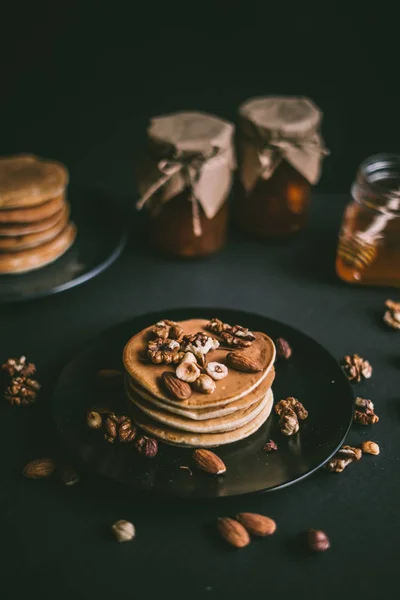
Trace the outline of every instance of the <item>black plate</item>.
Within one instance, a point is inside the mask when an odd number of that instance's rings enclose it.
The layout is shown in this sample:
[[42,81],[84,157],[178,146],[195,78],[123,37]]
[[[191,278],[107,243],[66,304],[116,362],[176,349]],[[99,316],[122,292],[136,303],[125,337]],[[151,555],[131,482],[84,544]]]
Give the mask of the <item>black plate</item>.
[[53,263],[40,269],[25,274],[15,275],[0,275],[0,303],[5,303],[29,300],[54,294],[69,289],[89,280],[102,272],[115,261],[122,251],[127,240],[128,232],[124,215],[110,200],[92,191],[77,190],[71,189],[69,193],[72,220],[76,223],[78,231],[77,239],[71,248],[61,257]]
[[[174,309],[164,313],[149,314],[135,318],[101,334],[95,341],[75,357],[63,371],[56,387],[54,399],[54,414],[58,428],[73,452],[89,469],[141,491],[177,497],[206,498],[230,496],[277,489],[298,481],[310,474],[326,462],[342,443],[352,422],[353,408],[353,395],[351,387],[335,359],[318,343],[304,334],[288,326],[265,317],[237,311],[216,309]],[[133,334],[163,318],[178,320],[196,317],[211,318],[216,316],[229,323],[238,323],[251,329],[265,332],[274,339],[281,336],[287,339],[293,347],[293,354],[290,360],[276,363],[276,377],[273,387],[275,401],[290,395],[300,399],[309,411],[309,418],[301,425],[299,434],[287,438],[280,433],[276,415],[272,414],[260,430],[245,440],[221,447],[216,450],[227,465],[227,474],[216,478],[194,470],[192,475],[180,466],[191,466],[192,450],[173,447],[161,444],[158,455],[152,459],[142,459],[129,445],[105,443],[102,432],[88,429],[85,424],[85,411],[97,404],[112,406],[123,411],[125,401],[122,390],[119,397],[113,392],[106,392],[100,397],[94,386],[94,374],[101,368],[121,368],[121,356],[124,345]],[[262,448],[270,437],[280,446],[277,452],[267,454]]]

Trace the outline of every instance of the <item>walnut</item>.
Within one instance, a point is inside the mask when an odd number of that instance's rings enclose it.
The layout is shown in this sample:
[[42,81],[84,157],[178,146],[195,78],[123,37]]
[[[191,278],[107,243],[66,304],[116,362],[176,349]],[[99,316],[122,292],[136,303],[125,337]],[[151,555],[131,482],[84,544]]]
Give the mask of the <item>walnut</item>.
[[250,346],[255,339],[254,334],[248,329],[238,325],[236,325],[227,329],[220,334],[221,337],[228,346],[237,347],[242,348]]
[[207,353],[218,348],[219,344],[218,340],[202,332],[198,332],[198,333],[190,335],[184,335],[182,342],[182,347],[185,352],[189,352],[193,353],[198,360],[200,359],[200,364],[204,367],[204,358]]
[[327,464],[328,470],[332,472],[342,472],[347,466],[353,462],[360,460],[362,455],[362,450],[358,448],[352,447],[348,445],[344,445]]
[[181,347],[178,341],[167,338],[158,337],[149,341],[147,347],[147,357],[155,364],[162,364],[160,363],[169,364],[173,363],[175,364],[181,361],[184,356],[184,352],[181,351]]
[[229,324],[224,323],[220,320],[216,318],[214,318],[206,325],[206,329],[218,335],[225,331],[231,327]]
[[300,401],[293,397],[288,397],[288,398],[281,400],[276,404],[275,409],[276,414],[280,416],[285,412],[289,410],[294,411],[300,420],[305,420],[308,416],[308,412]]
[[36,370],[36,366],[32,363],[27,362],[26,356],[22,356],[18,358],[9,358],[3,365],[2,363],[1,369],[8,377],[12,378],[16,376],[29,377],[35,374]]
[[362,378],[369,379],[372,375],[372,367],[368,361],[363,359],[359,355],[355,354],[353,355],[345,355],[341,362],[341,365],[345,373],[349,380],[355,383],[360,382]]
[[368,399],[365,399],[360,397],[356,397],[355,402],[356,406],[370,413],[370,412],[374,412],[374,405],[372,401]]
[[354,412],[354,416],[353,419],[355,423],[362,425],[368,425],[377,423],[379,421],[379,417],[373,412],[362,412],[357,410]]
[[158,338],[166,339],[168,338],[176,340],[180,340],[183,334],[183,330],[176,322],[168,320],[159,321],[153,328],[152,333]]
[[278,447],[276,443],[271,439],[263,446],[263,450],[266,452],[278,451]]
[[36,402],[37,394],[41,387],[38,381],[25,377],[16,377],[11,380],[9,387],[5,390],[5,400],[12,405],[19,406],[26,406]]
[[385,304],[386,308],[388,309],[385,313],[383,318],[384,322],[392,328],[399,330],[400,328],[400,303],[391,300],[387,300]]
[[132,442],[135,438],[137,433],[137,429],[135,425],[133,425],[130,418],[124,415],[117,415],[114,413],[109,413],[105,421],[105,426],[106,432],[104,436],[109,443],[114,443],[116,439],[123,443]]
[[156,439],[143,435],[138,437],[135,443],[135,447],[138,452],[145,458],[151,458],[155,457],[158,451],[158,443]]
[[283,412],[280,419],[279,424],[282,433],[287,436],[293,435],[299,431],[299,423],[297,415],[294,411],[289,409]]

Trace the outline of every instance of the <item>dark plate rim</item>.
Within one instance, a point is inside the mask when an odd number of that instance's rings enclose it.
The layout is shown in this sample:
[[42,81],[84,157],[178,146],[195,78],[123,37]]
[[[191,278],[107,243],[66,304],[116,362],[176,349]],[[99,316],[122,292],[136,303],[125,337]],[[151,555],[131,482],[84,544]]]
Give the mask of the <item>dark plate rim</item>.
[[[83,344],[68,361],[60,373],[53,390],[52,405],[52,411],[54,417],[55,400],[57,389],[65,372],[69,366],[90,348],[95,346],[97,341],[112,332],[137,319],[148,319],[150,324],[164,317],[166,313],[175,313],[191,311],[199,316],[203,310],[215,314],[222,312],[241,313],[245,318],[266,319],[272,321],[276,324],[303,336],[317,345],[337,363],[337,359],[321,343],[300,329],[274,318],[258,313],[246,311],[241,309],[203,306],[204,307],[191,306],[187,307],[176,307],[163,310],[136,314],[129,319],[125,319],[101,331]],[[212,497],[199,494],[195,497],[178,495],[172,493],[150,492],[124,485],[141,498],[162,499],[169,499],[194,502],[198,500],[205,501],[226,500],[234,498],[241,498],[274,492],[288,487],[302,481],[326,465],[342,445],[348,434],[353,422],[354,406],[354,401],[351,408],[349,422],[339,443],[329,455],[319,464],[302,475],[294,477],[284,483],[263,489],[229,495],[225,495]],[[354,398],[353,387],[338,364],[338,372],[349,392],[349,397]],[[97,472],[89,467],[88,471],[113,482],[121,484],[119,480]],[[57,425],[58,432],[72,450],[71,446],[63,433]],[[56,425],[59,422],[55,418]]]

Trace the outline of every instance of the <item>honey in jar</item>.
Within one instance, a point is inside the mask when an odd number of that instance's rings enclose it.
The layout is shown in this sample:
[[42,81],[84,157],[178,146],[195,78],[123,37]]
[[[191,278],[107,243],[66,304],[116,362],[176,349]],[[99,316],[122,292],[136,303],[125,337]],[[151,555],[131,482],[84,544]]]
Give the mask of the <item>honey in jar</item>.
[[322,158],[326,153],[319,131],[322,113],[309,99],[292,97],[265,97],[248,100],[239,108],[238,147],[239,169],[239,179],[234,208],[236,222],[245,231],[258,237],[277,237],[293,233],[303,228],[307,219],[312,187],[320,177]]
[[138,209],[145,205],[149,212],[149,241],[152,247],[161,253],[182,258],[196,258],[213,254],[222,248],[225,243],[228,217],[227,199],[232,185],[232,175],[235,164],[233,145],[234,125],[209,114],[189,112],[191,113],[177,113],[152,119],[148,131],[148,146],[137,174],[138,185],[141,198],[138,203]]
[[400,155],[388,154],[379,154],[366,159],[360,166],[351,190],[352,199],[345,210],[339,235],[336,263],[336,271],[339,277],[349,283],[400,287]]

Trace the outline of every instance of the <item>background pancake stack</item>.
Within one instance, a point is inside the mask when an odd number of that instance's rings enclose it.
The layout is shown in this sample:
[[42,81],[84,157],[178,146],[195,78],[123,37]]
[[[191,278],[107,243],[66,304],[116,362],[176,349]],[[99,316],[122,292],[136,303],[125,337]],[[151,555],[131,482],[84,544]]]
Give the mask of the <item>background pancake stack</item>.
[[[275,347],[271,339],[263,333],[255,332],[252,340],[247,347],[228,348],[218,334],[209,330],[209,322],[200,318],[177,323],[175,329],[182,332],[178,337],[169,337],[171,327],[168,321],[146,329],[131,338],[124,349],[123,360],[126,371],[125,388],[131,415],[136,424],[149,434],[169,444],[192,447],[211,447],[234,442],[243,439],[258,430],[270,414],[273,402],[271,386],[275,376],[274,364],[275,356]],[[189,397],[183,399],[176,396],[165,384],[164,374],[177,375],[177,367],[185,360],[184,353],[191,350],[185,337],[199,332],[221,342],[219,347],[208,351],[205,355],[205,367],[201,355],[195,364],[203,374],[212,372],[213,363],[223,364],[226,375],[220,379],[219,373],[214,373],[215,389],[210,394],[197,391],[195,382],[190,383]],[[242,372],[231,366],[228,355],[233,350],[260,367],[256,372]],[[165,348],[165,354],[149,356],[148,342],[160,343],[160,353]],[[168,359],[169,352],[176,362],[155,364],[151,360]],[[164,341],[153,332],[162,329],[163,323],[166,328]]]
[[66,190],[69,179],[68,171],[64,166],[56,162],[42,160],[32,155],[21,155],[10,157],[0,158],[0,274],[12,274],[21,273],[37,269],[54,261],[67,251],[76,238],[76,226],[69,220],[70,210],[66,200]]

